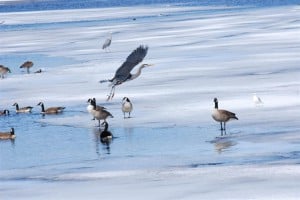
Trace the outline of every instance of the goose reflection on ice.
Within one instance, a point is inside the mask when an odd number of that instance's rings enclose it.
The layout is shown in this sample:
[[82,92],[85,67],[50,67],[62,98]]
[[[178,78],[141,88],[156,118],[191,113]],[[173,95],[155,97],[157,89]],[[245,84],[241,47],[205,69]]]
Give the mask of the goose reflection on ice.
[[221,153],[233,146],[237,144],[238,143],[234,141],[228,137],[217,137],[212,141],[210,142],[213,143],[216,151],[219,153]]

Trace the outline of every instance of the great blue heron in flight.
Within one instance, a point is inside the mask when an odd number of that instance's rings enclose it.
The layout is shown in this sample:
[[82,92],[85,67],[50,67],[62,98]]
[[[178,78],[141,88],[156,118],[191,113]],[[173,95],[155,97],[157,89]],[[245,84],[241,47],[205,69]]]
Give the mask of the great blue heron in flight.
[[103,50],[109,49],[110,44],[111,46],[112,39],[112,35],[113,34],[109,33],[109,37],[107,38],[106,39],[102,47]]
[[132,69],[141,62],[142,62],[146,55],[149,47],[141,45],[136,49],[129,55],[124,63],[119,67],[115,73],[115,75],[112,79],[106,80],[101,80],[100,83],[108,82],[112,83],[108,86],[111,86],[111,90],[109,95],[108,96],[107,101],[113,98],[115,92],[115,88],[116,86],[121,84],[124,82],[132,80],[140,76],[141,72],[144,67],[153,66],[150,64],[143,64],[140,66],[135,74],[131,74]]

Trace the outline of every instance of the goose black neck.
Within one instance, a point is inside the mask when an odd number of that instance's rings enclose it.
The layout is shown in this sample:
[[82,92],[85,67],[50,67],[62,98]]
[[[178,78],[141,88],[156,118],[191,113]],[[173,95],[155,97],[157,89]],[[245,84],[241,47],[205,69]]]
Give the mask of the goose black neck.
[[108,129],[108,123],[105,123],[104,131],[106,132]]
[[16,106],[16,110],[19,110],[19,105],[18,104],[14,105]]
[[219,102],[215,101],[215,109],[218,109],[218,103]]
[[44,104],[41,104],[42,113],[43,112],[45,112]]
[[14,128],[12,128],[10,134],[11,132],[11,136],[12,135],[16,134],[14,132]]
[[96,108],[96,101],[92,100],[91,101],[91,105],[92,105],[95,110]]

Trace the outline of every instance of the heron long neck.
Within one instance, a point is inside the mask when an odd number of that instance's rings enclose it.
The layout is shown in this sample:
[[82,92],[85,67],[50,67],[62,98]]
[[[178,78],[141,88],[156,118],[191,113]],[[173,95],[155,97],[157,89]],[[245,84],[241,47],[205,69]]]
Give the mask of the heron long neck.
[[138,69],[136,73],[131,75],[130,81],[131,80],[132,80],[140,76],[143,68],[144,68],[144,65],[141,65]]

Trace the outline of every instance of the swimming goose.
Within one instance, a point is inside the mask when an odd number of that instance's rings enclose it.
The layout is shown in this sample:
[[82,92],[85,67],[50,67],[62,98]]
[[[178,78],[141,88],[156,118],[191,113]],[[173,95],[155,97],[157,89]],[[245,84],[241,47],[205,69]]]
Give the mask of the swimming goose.
[[0,116],[5,115],[9,115],[9,110],[5,109],[6,110],[0,111]]
[[123,100],[122,105],[122,109],[124,116],[124,120],[125,118],[125,113],[129,113],[128,119],[129,117],[130,119],[130,114],[133,108],[132,104],[128,97],[124,97]]
[[98,120],[99,124],[99,126],[100,128],[101,120],[104,120],[106,123],[106,119],[109,117],[113,118],[112,114],[105,109],[105,108],[101,106],[97,106],[95,102],[93,100],[92,102],[93,108],[92,112],[91,112],[94,118]]
[[10,69],[9,68],[2,65],[0,65],[0,74],[2,79],[4,79],[4,75],[8,74],[6,73],[11,73]]
[[55,114],[63,112],[63,109],[64,111],[65,107],[50,107],[45,110],[44,105],[42,102],[40,102],[36,105],[39,106],[40,104],[41,108],[41,113],[44,114]]
[[33,62],[31,61],[27,61],[23,63],[20,67],[21,68],[26,68],[27,69],[27,73],[30,73],[29,69],[33,66]]
[[10,132],[0,132],[0,139],[4,139],[2,140],[9,139],[14,139],[16,137],[14,132],[14,128],[11,128]]
[[16,113],[25,113],[32,112],[30,111],[34,108],[30,106],[29,106],[21,108],[20,109],[18,103],[13,103],[15,104],[11,105],[16,107]]
[[109,131],[108,130],[108,123],[105,121],[100,125],[104,126],[104,130],[102,131],[100,135],[100,139],[102,143],[106,143],[110,142],[113,137],[112,133]]
[[[238,119],[235,114],[231,112],[226,110],[218,109],[218,102],[217,98],[214,98],[215,107],[212,114],[212,117],[215,121],[220,122],[221,126],[221,130],[226,130],[226,122],[230,121],[228,120],[234,119],[238,120]],[[223,129],[222,122],[224,123],[224,127]]]

